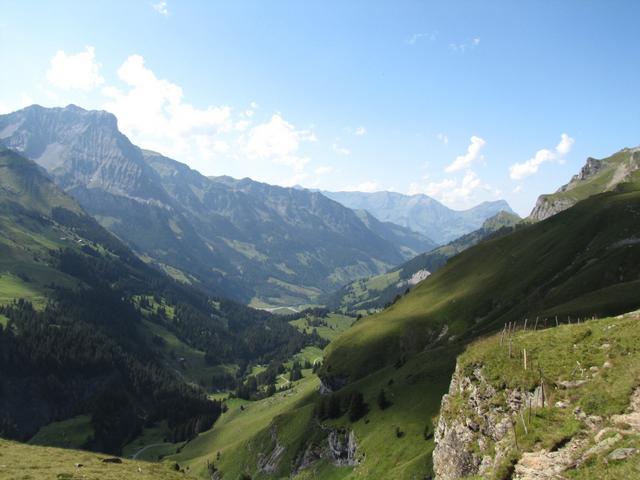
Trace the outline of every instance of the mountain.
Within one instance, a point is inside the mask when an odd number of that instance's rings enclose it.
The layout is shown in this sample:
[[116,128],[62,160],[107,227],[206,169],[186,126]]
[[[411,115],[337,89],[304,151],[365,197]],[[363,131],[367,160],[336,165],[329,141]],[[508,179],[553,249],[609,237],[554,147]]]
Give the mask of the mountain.
[[149,422],[164,422],[166,438],[182,441],[211,426],[221,412],[221,402],[209,400],[200,385],[213,389],[235,382],[235,370],[242,374],[242,365],[286,358],[306,346],[323,344],[317,335],[303,333],[280,318],[221,298],[208,297],[194,288],[179,283],[143,263],[124,244],[83,211],[79,204],[55,185],[41,167],[5,148],[0,151],[0,360],[0,436],[23,440],[32,437],[40,428],[53,422],[76,419],[87,433],[78,447],[117,453]]
[[325,301],[326,305],[334,309],[349,312],[356,312],[360,310],[377,310],[385,307],[419,283],[444,266],[449,259],[470,247],[487,239],[510,233],[521,220],[518,215],[502,211],[484,222],[481,228],[444,245],[419,255],[399,266],[383,274],[352,282],[328,297]]
[[[622,423],[625,433],[596,436],[591,427],[623,413],[633,392],[638,360],[635,333],[637,318],[617,318],[585,323],[585,319],[621,314],[639,308],[640,275],[640,184],[620,184],[615,191],[594,196],[542,222],[521,224],[512,231],[500,233],[464,250],[384,311],[359,319],[325,348],[319,383],[309,369],[288,396],[234,407],[216,428],[200,436],[170,458],[196,472],[205,472],[210,451],[222,451],[217,466],[225,476],[316,478],[386,478],[403,479],[443,477],[442,461],[469,466],[468,475],[473,476],[477,460],[505,462],[494,478],[509,478],[520,457],[544,460],[555,458],[555,450],[570,454],[583,433],[589,441],[607,440],[609,446],[633,448],[629,427]],[[530,398],[542,375],[548,391],[546,411],[522,412],[528,433],[523,431],[520,414],[516,426],[520,451],[513,451],[512,423],[500,422]],[[603,478],[601,456],[584,464],[577,478]],[[620,479],[633,474],[634,462],[627,462],[626,471],[609,462]],[[502,444],[494,444],[493,433],[508,432]],[[441,413],[442,396],[449,391],[453,396]],[[522,348],[527,350],[529,370],[524,371]],[[453,470],[453,475],[465,476],[467,471]],[[504,450],[508,456],[499,458],[493,454]],[[614,369],[603,366],[608,357]],[[581,380],[597,379],[590,385]],[[432,457],[437,440],[439,451]]]
[[312,301],[324,292],[331,291],[356,278],[378,273],[434,246],[429,239],[396,226],[367,219],[317,192],[271,186],[246,179],[208,178],[182,164],[157,153],[141,150],[118,131],[116,118],[107,112],[89,111],[71,105],[65,108],[50,109],[34,106],[0,117],[0,142],[43,166],[58,185],[78,200],[82,207],[147,261],[181,281],[199,286],[217,294],[256,304],[298,304]]
[[540,195],[529,217],[533,221],[539,221],[549,217],[561,211],[590,196],[615,189],[620,184],[640,179],[640,148],[626,148],[611,156],[603,159],[596,159],[589,157],[579,173],[573,176],[569,183],[560,187],[554,194]]
[[421,194],[409,196],[393,192],[377,192],[373,193],[355,192],[322,192],[327,196],[349,208],[368,211],[381,221],[391,222],[408,228],[424,235],[441,245],[451,241],[465,234],[478,229],[486,219],[502,211],[513,213],[508,204],[503,200],[482,203],[468,210],[458,211],[450,209],[431,197]]
[[640,305],[636,292],[640,284],[640,244],[637,240],[640,230],[640,191],[637,185],[628,184],[621,190],[593,196],[544,221],[516,230],[511,234],[483,242],[462,252],[404,297],[380,314],[364,318],[333,343],[324,371],[337,382],[354,379],[421,349],[436,341],[445,342],[450,338],[473,337],[502,327],[505,322],[521,321],[525,318],[551,318],[556,315],[586,316],[624,313]]

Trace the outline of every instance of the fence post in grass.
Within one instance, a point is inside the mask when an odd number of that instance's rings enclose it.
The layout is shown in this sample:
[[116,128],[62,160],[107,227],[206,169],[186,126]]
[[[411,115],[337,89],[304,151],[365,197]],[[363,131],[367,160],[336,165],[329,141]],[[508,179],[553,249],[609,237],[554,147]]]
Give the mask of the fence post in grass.
[[512,417],[511,422],[514,435],[515,445],[517,450],[519,450],[517,435],[516,426],[516,422],[515,422]]
[[522,410],[520,410],[520,415],[524,430],[525,431],[525,435],[528,435],[528,430],[525,422],[524,415]]
[[527,323],[528,319],[526,318],[525,318],[523,330],[526,331],[527,325]]
[[534,331],[538,330],[537,329],[538,322],[538,318],[537,316],[535,322],[534,327]]
[[558,317],[557,314],[555,318],[556,324],[557,328],[559,325],[558,321]]
[[542,406],[543,410],[545,406],[545,398],[544,381],[543,377],[542,370],[543,369],[539,368],[539,378],[541,390],[541,396]]
[[523,353],[524,369],[526,372],[527,368],[527,353],[526,349],[523,349]]

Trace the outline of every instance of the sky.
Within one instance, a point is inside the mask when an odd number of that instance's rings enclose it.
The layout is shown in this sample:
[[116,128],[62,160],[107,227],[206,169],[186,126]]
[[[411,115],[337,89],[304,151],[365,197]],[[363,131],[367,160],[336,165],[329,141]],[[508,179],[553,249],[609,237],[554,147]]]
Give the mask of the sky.
[[185,0],[69,1],[0,1],[0,114],[35,103],[45,106],[63,106],[72,103],[88,109],[104,109],[117,115],[119,127],[133,142],[181,161],[204,174],[251,178],[273,184],[333,190],[395,191],[407,194],[427,194],[458,210],[484,201],[505,198],[520,215],[528,215],[538,195],[554,191],[577,173],[587,157],[603,158],[625,147],[640,145],[640,37],[637,33],[640,1],[610,1],[355,1],[189,1]]

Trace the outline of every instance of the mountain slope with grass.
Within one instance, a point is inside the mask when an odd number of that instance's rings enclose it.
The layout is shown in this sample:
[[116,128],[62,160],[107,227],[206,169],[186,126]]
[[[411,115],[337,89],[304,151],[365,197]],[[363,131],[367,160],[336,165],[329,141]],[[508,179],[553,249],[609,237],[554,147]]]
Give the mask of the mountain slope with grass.
[[394,192],[322,192],[327,196],[349,208],[367,211],[381,221],[394,223],[420,233],[432,239],[438,244],[445,244],[457,238],[480,228],[483,222],[487,219],[502,211],[513,213],[506,201],[502,200],[482,203],[470,209],[458,211],[450,209],[431,197],[419,194],[410,196]]
[[[434,475],[434,445],[444,437],[440,409],[442,396],[449,390],[457,359],[472,341],[501,330],[508,321],[522,329],[526,318],[529,330],[536,328],[535,344],[524,346],[518,333],[510,337],[513,358],[506,372],[517,376],[523,347],[530,351],[530,366],[538,363],[542,354],[556,362],[545,371],[550,386],[574,379],[575,358],[555,372],[556,364],[564,362],[566,350],[573,351],[580,362],[601,368],[605,361],[590,342],[604,343],[608,327],[618,319],[591,328],[594,338],[585,342],[585,349],[572,326],[555,328],[555,322],[566,324],[588,318],[628,312],[640,307],[637,294],[640,283],[640,245],[637,241],[640,215],[640,192],[637,185],[624,184],[615,191],[592,197],[549,219],[485,241],[462,252],[384,312],[359,319],[326,347],[318,391],[312,388],[313,372],[305,372],[306,387],[293,390],[286,409],[271,410],[285,401],[231,408],[224,431],[239,429],[245,433],[239,444],[232,444],[222,431],[212,430],[201,435],[173,458],[204,476],[211,462],[226,476],[248,475],[258,479],[284,475],[296,478],[386,478],[411,479]],[[555,411],[527,426],[560,419],[553,431],[545,427],[527,435],[526,443],[544,448],[578,431],[570,415],[560,418]],[[614,348],[618,359],[612,358],[615,385],[626,385],[608,415],[622,415],[629,404],[632,379],[619,374],[628,370],[627,360],[635,361],[635,349],[628,359],[621,355],[634,340],[630,338]],[[450,451],[436,454],[436,471],[442,457],[454,459]],[[258,420],[252,412],[268,412],[275,418]],[[341,461],[330,454],[337,438],[347,439],[334,445],[341,456]],[[449,403],[454,410],[465,403],[459,400]],[[601,473],[600,462],[590,467]],[[455,453],[464,456],[466,451],[459,447]],[[628,446],[624,440],[617,444],[621,449]],[[595,371],[581,366],[590,376]],[[475,424],[466,422],[465,428],[474,428]],[[500,342],[499,336],[487,342]],[[533,369],[530,377],[537,380]]]
[[515,214],[503,211],[484,221],[481,228],[444,245],[422,254],[418,255],[405,263],[383,274],[352,282],[330,296],[324,302],[331,308],[347,312],[366,311],[370,313],[383,308],[414,287],[429,276],[444,266],[450,258],[472,246],[488,238],[507,234],[522,220]]
[[569,183],[559,188],[557,192],[539,197],[529,217],[533,221],[539,221],[549,217],[593,195],[613,190],[619,185],[626,182],[637,182],[640,177],[640,148],[626,148],[605,159],[588,158],[580,172],[573,177]]
[[358,214],[317,192],[271,186],[247,179],[235,180],[227,177],[207,178],[183,164],[153,152],[145,151],[132,144],[118,129],[116,117],[106,112],[90,111],[71,105],[65,108],[47,108],[33,106],[0,117],[0,142],[44,167],[57,184],[73,197],[106,228],[116,235],[145,260],[182,282],[202,287],[216,294],[256,305],[285,305],[306,304],[356,278],[379,273],[433,247],[434,243],[423,235],[379,222],[366,222]]
[[[146,425],[165,421],[165,437],[180,442],[211,426],[222,410],[220,402],[208,400],[204,389],[218,388],[216,378],[235,380],[235,372],[245,363],[286,359],[304,347],[319,343],[318,335],[307,334],[290,325],[287,320],[219,298],[213,298],[177,282],[144,264],[121,242],[86,214],[72,198],[60,190],[36,164],[4,148],[0,153],[0,318],[0,436],[26,441],[44,427],[58,421],[50,430],[78,432],[71,446],[116,453]],[[51,432],[41,431],[41,438],[52,438]]]
[[502,327],[505,322],[556,316],[586,316],[622,313],[638,306],[637,288],[640,284],[640,244],[637,240],[640,233],[640,192],[635,185],[626,185],[617,191],[594,196],[542,222],[518,229],[509,235],[484,242],[463,252],[452,259],[441,269],[385,311],[363,319],[333,343],[323,369],[326,380],[337,385],[359,378],[386,365],[402,362],[404,358],[432,345],[445,344],[453,338],[470,338]]

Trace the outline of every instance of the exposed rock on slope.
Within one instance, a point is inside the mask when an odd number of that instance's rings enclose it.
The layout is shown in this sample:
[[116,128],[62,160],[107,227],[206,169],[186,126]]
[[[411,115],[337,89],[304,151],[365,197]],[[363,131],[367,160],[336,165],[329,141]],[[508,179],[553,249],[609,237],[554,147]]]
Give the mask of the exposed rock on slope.
[[573,176],[569,183],[559,188],[554,194],[542,195],[538,198],[536,204],[529,217],[533,221],[541,221],[568,208],[587,197],[615,189],[619,184],[633,180],[634,175],[640,168],[640,148],[624,149],[608,158],[602,159],[596,159],[589,157],[579,173]]
[[[534,480],[562,478],[569,472],[573,478],[600,478],[600,471],[606,465],[611,478],[629,478],[626,473],[640,467],[637,445],[640,440],[640,390],[636,380],[640,370],[637,324],[640,314],[636,313],[614,318],[558,327],[549,330],[494,337],[476,344],[460,357],[447,395],[443,397],[440,416],[435,435],[436,447],[433,453],[434,471],[438,480],[450,480],[472,476]],[[528,355],[528,369],[524,369],[524,355]]]

